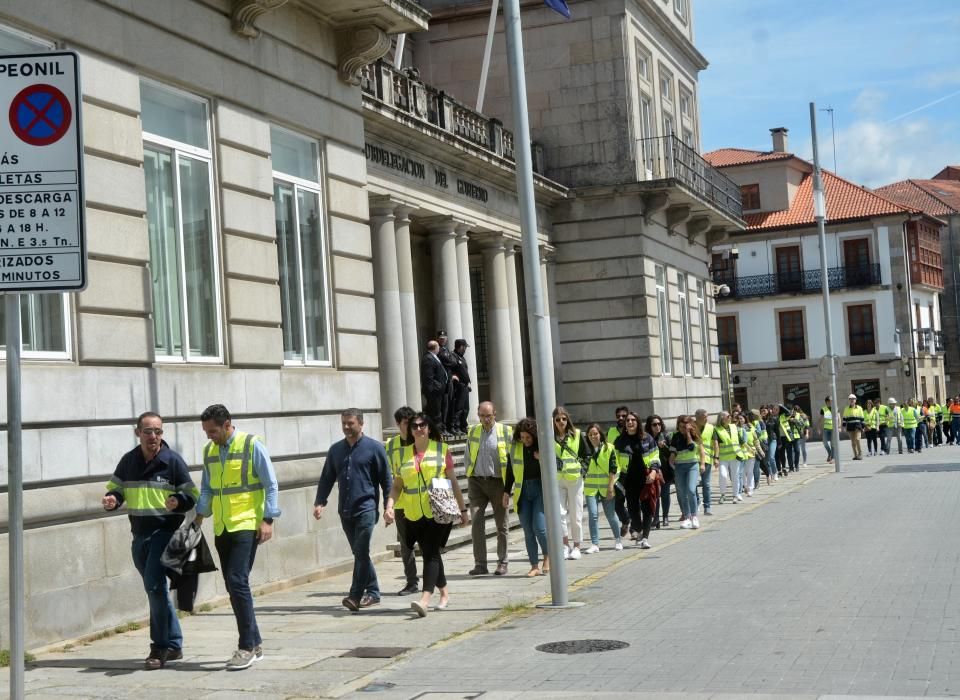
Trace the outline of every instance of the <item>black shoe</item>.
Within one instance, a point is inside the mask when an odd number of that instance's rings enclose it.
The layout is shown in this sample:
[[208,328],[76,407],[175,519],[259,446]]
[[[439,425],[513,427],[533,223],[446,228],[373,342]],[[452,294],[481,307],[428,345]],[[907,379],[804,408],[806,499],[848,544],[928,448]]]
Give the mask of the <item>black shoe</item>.
[[168,662],[182,660],[183,656],[182,649],[175,649],[171,648],[166,650],[166,656],[165,661]]
[[359,611],[359,602],[353,599],[348,596],[348,597],[343,598],[341,602],[344,607],[353,612]]
[[418,583],[414,582],[412,583],[408,583],[404,588],[399,591],[397,595],[401,596],[418,593],[419,591]]
[[488,575],[489,571],[486,567],[476,566],[468,572],[468,575],[473,576]]

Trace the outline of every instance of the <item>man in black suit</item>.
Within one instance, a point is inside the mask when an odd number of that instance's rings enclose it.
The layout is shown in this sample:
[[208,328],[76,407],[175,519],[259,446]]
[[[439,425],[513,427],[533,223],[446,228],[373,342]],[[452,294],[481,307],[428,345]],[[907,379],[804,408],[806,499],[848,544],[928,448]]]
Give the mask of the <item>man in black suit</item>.
[[424,398],[424,409],[437,429],[442,433],[446,433],[446,427],[443,421],[442,409],[444,396],[446,395],[449,381],[448,375],[438,356],[440,347],[437,341],[432,340],[427,343],[426,352],[421,361],[421,388]]
[[447,346],[448,336],[445,330],[439,329],[436,338],[439,348],[438,357],[447,375],[447,384],[441,407],[442,422],[445,427],[443,438],[449,438],[454,437],[454,392],[458,380],[453,373],[457,363],[454,355]]
[[468,395],[471,390],[471,384],[469,370],[464,354],[469,345],[465,339],[456,339],[454,346],[454,351],[452,355],[455,361],[451,377],[453,385],[453,402],[451,428],[456,433],[462,436],[466,434],[467,429]]

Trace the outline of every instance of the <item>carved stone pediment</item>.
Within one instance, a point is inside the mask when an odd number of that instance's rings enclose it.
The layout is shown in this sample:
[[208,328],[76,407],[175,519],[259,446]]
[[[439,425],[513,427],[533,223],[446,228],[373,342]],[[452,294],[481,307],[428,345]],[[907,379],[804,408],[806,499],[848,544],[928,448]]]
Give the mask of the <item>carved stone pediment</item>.
[[343,28],[337,32],[338,71],[340,79],[352,85],[359,85],[360,81],[359,74],[364,67],[376,61],[386,55],[392,46],[391,37],[378,27],[374,25],[364,25]]
[[251,38],[257,38],[260,33],[254,24],[257,18],[286,4],[289,0],[234,0],[231,12],[231,25],[233,30],[240,35]]

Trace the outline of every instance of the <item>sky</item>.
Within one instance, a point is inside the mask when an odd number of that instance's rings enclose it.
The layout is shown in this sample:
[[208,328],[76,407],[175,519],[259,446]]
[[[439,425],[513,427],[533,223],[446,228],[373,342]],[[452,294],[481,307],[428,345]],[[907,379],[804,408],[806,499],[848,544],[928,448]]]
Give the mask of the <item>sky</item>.
[[[960,0],[694,0],[695,44],[710,64],[699,78],[702,151],[726,147],[771,150],[770,128],[783,126],[789,128],[789,150],[808,160],[812,159],[809,102],[816,102],[820,165],[834,171],[833,136],[836,140],[836,173],[858,184],[874,187],[909,178],[930,178],[946,165],[960,165]],[[832,106],[835,129],[831,132],[831,114],[821,110]]]

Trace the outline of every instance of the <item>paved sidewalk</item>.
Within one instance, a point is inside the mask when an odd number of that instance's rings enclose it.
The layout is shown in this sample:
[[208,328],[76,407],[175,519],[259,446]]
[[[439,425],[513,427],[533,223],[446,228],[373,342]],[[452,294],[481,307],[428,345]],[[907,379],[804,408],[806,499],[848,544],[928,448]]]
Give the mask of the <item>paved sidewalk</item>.
[[[567,564],[575,599],[589,603],[579,610],[537,612],[488,623],[505,609],[545,599],[549,592],[549,578],[527,579],[522,537],[512,532],[509,576],[472,578],[465,574],[473,565],[470,546],[450,550],[444,558],[451,589],[451,608],[419,619],[409,609],[410,598],[385,595],[381,606],[354,615],[339,606],[350,580],[347,574],[256,598],[266,658],[247,671],[228,673],[221,668],[236,646],[236,628],[228,605],[184,619],[185,659],[154,673],[141,670],[150,641],[145,628],[40,656],[27,669],[27,691],[30,697],[117,698],[186,694],[196,698],[283,698],[340,696],[359,689],[376,690],[379,679],[397,685],[376,696],[410,698],[424,689],[456,691],[475,688],[474,676],[490,676],[488,663],[476,664],[477,654],[496,656],[511,673],[500,676],[510,694],[535,687],[523,681],[530,664],[547,666],[531,642],[602,635],[623,640],[624,620],[630,623],[633,646],[629,658],[638,660],[644,647],[699,659],[715,673],[730,660],[730,649],[719,636],[685,651],[679,641],[703,623],[683,610],[675,598],[696,602],[708,589],[711,614],[727,620],[740,638],[763,629],[754,611],[739,621],[730,618],[734,602],[756,599],[770,619],[788,620],[802,630],[806,608],[795,608],[800,591],[779,587],[778,577],[794,568],[800,581],[817,560],[814,551],[795,558],[793,539],[801,528],[817,525],[811,518],[783,521],[795,498],[815,490],[842,512],[846,501],[837,501],[832,469],[821,464],[761,490],[741,504],[717,506],[699,531],[682,531],[675,526],[652,532],[653,549],[645,552],[628,545],[624,552],[613,552],[609,531],[601,530],[603,552]],[[602,678],[591,675],[593,691],[629,692],[646,690],[630,673],[614,670],[607,658],[623,664],[623,651],[566,658],[546,685],[535,689],[555,697],[565,683],[573,686],[587,664],[604,664]],[[411,650],[398,659],[350,658],[342,654],[360,646],[399,646]],[[403,585],[399,559],[377,564],[382,590],[392,593]],[[783,552],[767,568],[756,562],[744,570],[740,555],[759,547]],[[624,595],[634,597],[649,589],[656,606],[648,616],[638,604],[623,605]],[[664,673],[646,675],[664,684],[648,690],[664,698],[663,690],[679,690]],[[773,628],[763,632],[772,650],[778,631]],[[629,688],[606,687],[615,678],[630,681]],[[407,669],[416,669],[414,687],[406,687]],[[810,446],[811,460],[823,455],[821,446]],[[7,690],[6,670],[0,673],[0,693]],[[848,480],[844,485],[864,484],[868,481]],[[735,691],[737,684],[716,689]],[[491,538],[487,551],[496,550]]]

